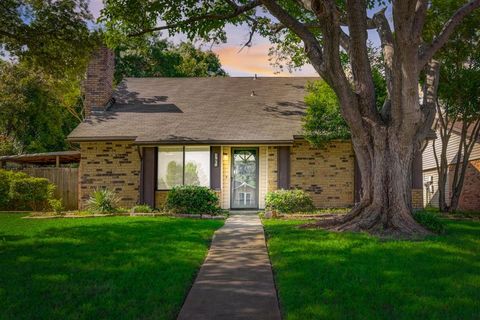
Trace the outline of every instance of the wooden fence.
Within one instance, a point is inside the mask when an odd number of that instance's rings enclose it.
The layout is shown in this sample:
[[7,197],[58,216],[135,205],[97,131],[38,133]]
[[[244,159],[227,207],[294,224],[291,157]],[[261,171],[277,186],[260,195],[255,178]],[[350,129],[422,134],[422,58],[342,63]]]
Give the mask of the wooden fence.
[[22,171],[31,176],[46,178],[52,183],[56,185],[55,197],[62,199],[65,209],[70,210],[74,210],[78,208],[78,168],[65,168],[59,167],[49,168],[51,167],[44,168],[38,167],[40,168],[24,168]]

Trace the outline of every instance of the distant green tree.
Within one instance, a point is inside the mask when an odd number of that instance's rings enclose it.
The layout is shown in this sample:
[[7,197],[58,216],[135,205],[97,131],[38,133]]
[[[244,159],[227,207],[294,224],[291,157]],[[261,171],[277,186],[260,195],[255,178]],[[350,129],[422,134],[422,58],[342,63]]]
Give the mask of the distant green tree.
[[325,81],[315,81],[309,83],[307,87],[307,94],[305,97],[305,101],[307,108],[303,126],[305,137],[313,146],[322,147],[325,143],[334,139],[348,139],[351,135],[348,127],[340,112],[339,102],[335,93]]
[[15,64],[5,62],[0,64],[0,136],[4,137],[0,141],[0,148],[3,154],[40,152],[64,150],[67,146],[65,139],[66,136],[74,127],[79,122],[64,104],[71,103],[68,96],[59,97],[59,89],[63,84],[54,80],[40,70],[33,69],[30,65],[21,63]]
[[[307,106],[306,114],[303,119],[303,128],[305,137],[313,146],[322,147],[326,142],[337,139],[350,139],[350,131],[346,122],[341,114],[339,101],[335,93],[324,80],[310,82],[307,86],[307,94],[304,99]],[[376,90],[376,103],[379,110],[381,109],[387,96],[387,92],[386,83],[383,75],[379,68],[374,67],[372,71],[373,79]]]
[[101,33],[92,28],[93,18],[88,9],[89,0],[1,0],[0,5],[0,54],[4,59],[0,61],[0,153],[5,154],[64,150],[68,147],[64,137],[82,120],[81,111],[82,100],[81,95],[81,84],[90,55],[100,42]]
[[19,153],[16,151],[19,150],[12,139],[6,136],[0,136],[0,156],[11,155]]
[[221,64],[216,54],[210,51],[203,51],[194,47],[191,43],[183,43],[175,45],[165,40],[156,38],[151,38],[137,40],[130,43],[118,46],[115,51],[116,55],[116,62],[115,79],[118,83],[125,77],[194,77],[227,76],[226,72],[221,68]]
[[62,76],[66,69],[83,69],[90,53],[98,42],[99,34],[89,29],[89,24],[93,23],[93,18],[88,9],[89,1],[85,0],[0,0],[0,52],[24,62],[28,61],[45,72]]

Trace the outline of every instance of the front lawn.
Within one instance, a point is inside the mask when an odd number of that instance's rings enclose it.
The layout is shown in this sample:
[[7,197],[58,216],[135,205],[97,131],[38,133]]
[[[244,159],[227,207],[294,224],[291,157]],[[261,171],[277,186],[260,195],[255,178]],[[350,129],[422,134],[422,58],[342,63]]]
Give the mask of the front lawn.
[[282,310],[285,319],[420,319],[480,319],[480,222],[448,221],[446,234],[441,236],[433,236],[423,241],[385,241],[363,234],[352,234],[327,232],[322,230],[303,229],[295,228],[304,222],[296,220],[264,220],[265,229],[268,240],[268,248],[272,262]]
[[21,219],[21,214],[0,214],[0,319],[174,319],[179,311],[182,303],[206,254],[213,232],[224,223],[219,220],[204,220],[138,217],[120,217],[61,219]]

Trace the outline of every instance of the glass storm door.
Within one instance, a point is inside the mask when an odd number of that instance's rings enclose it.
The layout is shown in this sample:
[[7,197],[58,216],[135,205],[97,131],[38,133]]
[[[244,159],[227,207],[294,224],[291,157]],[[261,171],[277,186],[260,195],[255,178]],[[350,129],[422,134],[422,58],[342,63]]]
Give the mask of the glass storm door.
[[257,149],[233,149],[232,163],[231,194],[231,205],[232,209],[251,209],[258,208],[258,164]]

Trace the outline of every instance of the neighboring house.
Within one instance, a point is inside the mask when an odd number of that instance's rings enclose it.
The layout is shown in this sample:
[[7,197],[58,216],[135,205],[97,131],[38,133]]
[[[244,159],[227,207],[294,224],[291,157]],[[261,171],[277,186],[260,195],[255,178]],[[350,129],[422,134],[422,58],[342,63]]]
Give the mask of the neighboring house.
[[[317,207],[340,207],[351,206],[358,200],[360,180],[355,164],[351,141],[333,141],[321,149],[313,148],[302,137],[302,120],[306,107],[304,103],[305,85],[313,78],[243,78],[225,77],[203,78],[127,78],[113,90],[113,54],[103,47],[94,55],[89,67],[85,87],[86,119],[69,136],[70,141],[79,143],[81,152],[80,175],[80,206],[84,205],[93,190],[104,187],[117,191],[123,207],[143,202],[159,208],[164,203],[168,189],[175,185],[190,184],[208,186],[219,194],[221,207],[227,209],[251,209],[264,208],[266,193],[277,189],[300,188],[309,193]],[[416,207],[422,206],[421,163],[417,163],[417,179],[413,178],[415,190],[413,199]]]
[[[476,211],[480,210],[480,139],[477,140],[470,156],[463,187],[459,203],[458,209],[468,211]],[[423,152],[423,160],[424,204],[439,207],[438,180],[438,175],[433,148],[433,141],[429,141],[427,146]],[[457,163],[457,153],[460,141],[461,124],[455,124],[452,133],[447,149],[447,161],[449,165],[446,188],[446,193],[447,205],[451,196],[451,185],[453,181],[454,170]],[[437,156],[440,157],[441,149],[441,144],[440,133],[436,132],[438,137],[435,141],[435,148],[437,151]]]

